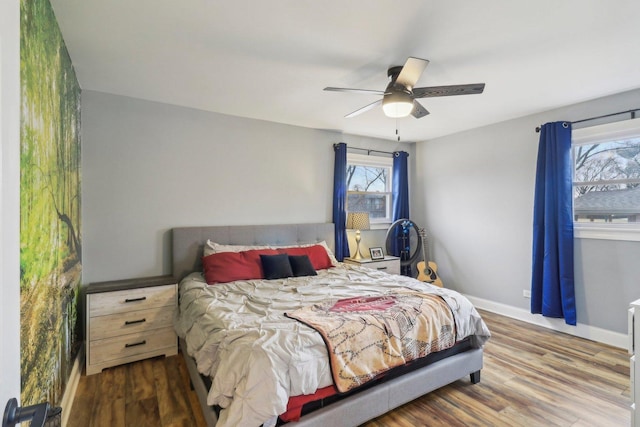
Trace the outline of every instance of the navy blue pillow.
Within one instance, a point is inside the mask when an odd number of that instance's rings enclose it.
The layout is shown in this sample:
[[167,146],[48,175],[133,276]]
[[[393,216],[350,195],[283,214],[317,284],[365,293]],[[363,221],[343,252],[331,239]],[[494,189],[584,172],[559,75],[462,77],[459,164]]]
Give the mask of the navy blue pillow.
[[308,256],[304,255],[297,256],[289,255],[289,262],[294,276],[298,277],[303,276],[316,276],[317,274]]
[[289,277],[293,276],[292,268],[287,254],[279,254],[277,255],[260,255],[261,262],[265,279],[269,280]]

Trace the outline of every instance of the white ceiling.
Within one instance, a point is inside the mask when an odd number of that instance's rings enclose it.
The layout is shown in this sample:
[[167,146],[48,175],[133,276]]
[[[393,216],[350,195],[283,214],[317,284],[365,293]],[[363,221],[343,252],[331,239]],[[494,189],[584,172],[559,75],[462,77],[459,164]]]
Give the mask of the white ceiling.
[[[250,118],[394,140],[396,124],[404,141],[421,141],[640,87],[640,0],[544,0],[530,1],[484,0],[468,1],[406,0],[51,0],[82,88]],[[397,120],[385,117],[380,107],[348,120],[342,116],[376,100],[376,96],[322,91],[327,86],[385,90],[389,65],[402,65],[410,55],[431,61],[416,86],[487,83],[482,95],[429,98],[420,101],[432,114],[420,119],[409,117]]]

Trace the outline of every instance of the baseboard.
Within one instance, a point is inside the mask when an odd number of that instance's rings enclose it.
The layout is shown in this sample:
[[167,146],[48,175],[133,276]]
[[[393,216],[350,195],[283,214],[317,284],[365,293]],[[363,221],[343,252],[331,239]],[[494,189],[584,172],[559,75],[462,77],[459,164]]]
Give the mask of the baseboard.
[[567,325],[563,319],[550,318],[537,314],[532,314],[528,310],[467,295],[464,295],[478,308],[526,322],[564,333],[617,347],[626,349],[628,344],[628,335],[584,324],[579,323],[575,326]]
[[81,377],[85,359],[84,354],[84,343],[78,352],[68,381],[66,389],[61,402],[62,414],[62,426],[66,427],[71,411],[80,377]]

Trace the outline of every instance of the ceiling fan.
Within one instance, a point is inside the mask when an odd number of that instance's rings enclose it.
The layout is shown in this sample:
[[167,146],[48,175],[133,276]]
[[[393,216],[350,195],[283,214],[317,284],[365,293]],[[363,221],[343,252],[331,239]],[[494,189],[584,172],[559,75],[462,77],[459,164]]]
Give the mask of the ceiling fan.
[[412,115],[416,118],[424,117],[430,113],[416,99],[423,98],[458,95],[481,94],[486,84],[482,83],[459,85],[424,87],[415,88],[415,84],[428,64],[429,60],[409,57],[403,66],[393,66],[389,68],[387,74],[390,81],[384,91],[330,87],[323,88],[327,91],[347,92],[374,95],[382,95],[382,98],[346,115],[346,119],[363,113],[381,104],[386,116],[396,118]]

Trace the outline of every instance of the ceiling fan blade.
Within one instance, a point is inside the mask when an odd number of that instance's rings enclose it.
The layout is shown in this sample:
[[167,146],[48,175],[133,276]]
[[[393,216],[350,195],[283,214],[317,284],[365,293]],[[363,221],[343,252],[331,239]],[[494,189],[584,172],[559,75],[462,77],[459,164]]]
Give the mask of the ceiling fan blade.
[[429,62],[430,61],[422,59],[411,57],[409,57],[402,68],[395,82],[406,87],[412,88],[416,83]]
[[413,105],[413,109],[411,113],[415,118],[420,118],[430,114],[429,111],[416,100],[414,98]]
[[365,112],[381,104],[382,103],[382,99],[378,99],[380,100],[375,101],[372,103],[367,105],[344,116],[346,118],[350,118],[356,116]]
[[477,83],[475,84],[440,86],[414,88],[413,91],[414,98],[438,97],[445,96],[479,94],[483,92],[485,85],[484,83]]
[[331,87],[327,87],[323,89],[326,91],[347,92],[352,93],[356,93],[372,95],[383,95],[385,91],[373,90],[359,89],[343,88]]

